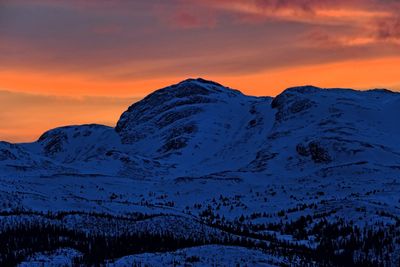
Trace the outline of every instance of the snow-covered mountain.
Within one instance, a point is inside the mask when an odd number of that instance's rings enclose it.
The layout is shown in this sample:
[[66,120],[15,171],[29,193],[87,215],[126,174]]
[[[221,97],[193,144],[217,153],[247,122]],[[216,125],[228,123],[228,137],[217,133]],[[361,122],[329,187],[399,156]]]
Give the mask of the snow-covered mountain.
[[[75,231],[77,229],[90,233],[100,231],[109,234],[142,232],[164,234],[191,240],[199,245],[219,244],[219,251],[243,253],[243,257],[237,255],[230,262],[245,258],[250,254],[257,256],[257,265],[262,265],[262,254],[267,265],[309,262],[338,265],[351,258],[356,263],[386,264],[396,266],[400,257],[400,129],[397,119],[400,114],[400,94],[382,89],[359,91],[348,89],[323,89],[311,86],[289,88],[274,98],[248,96],[219,84],[199,78],[186,80],[179,83],[156,91],[130,106],[121,116],[115,128],[99,125],[66,126],[47,131],[36,142],[20,144],[0,142],[0,220],[8,225],[19,224],[26,220],[59,225]],[[204,247],[190,249],[191,264],[211,264]],[[263,250],[254,252],[243,249],[224,248],[223,244],[244,246],[243,237],[251,246]],[[160,257],[159,265],[166,264],[166,260],[182,259],[182,254],[175,252]],[[125,262],[145,261],[145,256],[129,256],[113,263],[120,266]],[[381,248],[366,248],[375,233],[379,233]],[[324,235],[328,230],[334,232],[328,247]],[[70,246],[75,256],[85,254],[76,247]],[[324,248],[329,250],[328,257],[309,256],[323,254]],[[276,248],[293,246],[290,251]],[[359,227],[369,233],[359,233]],[[117,254],[110,258],[126,256]],[[143,252],[155,252],[149,248]]]
[[271,129],[275,112],[270,105],[272,98],[246,96],[239,92],[210,81],[189,79],[177,84],[157,91],[131,106],[122,115],[116,126],[116,131],[121,137],[122,143],[131,145],[139,154],[169,162],[176,166],[172,176],[189,173],[193,175],[205,174],[218,171],[234,170],[241,166],[245,166],[254,155],[256,151],[263,142],[265,137]]

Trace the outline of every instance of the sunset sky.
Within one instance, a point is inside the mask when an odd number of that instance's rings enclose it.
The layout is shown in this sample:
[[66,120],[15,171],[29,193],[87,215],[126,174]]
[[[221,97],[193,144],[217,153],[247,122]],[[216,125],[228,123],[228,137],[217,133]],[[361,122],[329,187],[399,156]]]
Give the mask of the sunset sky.
[[400,1],[396,0],[156,0],[99,0],[95,1],[73,0],[0,0],[0,140],[18,142],[35,140],[46,129],[68,124],[99,123],[113,126],[122,112],[133,102],[138,100],[154,90],[180,81],[189,77],[203,77],[240,90],[246,94],[274,96],[289,86],[310,84],[322,87],[385,88],[400,91]]

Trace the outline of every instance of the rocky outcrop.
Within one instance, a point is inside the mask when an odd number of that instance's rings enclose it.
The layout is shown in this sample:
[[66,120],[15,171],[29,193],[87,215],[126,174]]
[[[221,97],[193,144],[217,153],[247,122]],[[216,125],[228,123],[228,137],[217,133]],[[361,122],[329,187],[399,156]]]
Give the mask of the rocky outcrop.
[[303,87],[296,87],[287,89],[276,97],[274,99],[271,104],[271,107],[277,109],[276,118],[277,122],[288,120],[293,117],[307,110],[316,105],[317,103],[307,97],[307,94],[313,93],[320,89],[310,86],[305,86]]
[[244,97],[240,92],[223,86],[217,83],[199,78],[200,79],[189,79],[168,87],[158,90],[144,98],[144,99],[130,106],[121,116],[114,130],[120,135],[123,144],[138,145],[142,142],[150,142],[149,136],[154,136],[161,139],[162,143],[152,151],[159,154],[157,157],[167,153],[177,152],[188,145],[191,138],[195,135],[199,128],[195,122],[199,116],[207,110],[209,105],[218,105],[224,103],[228,98]]
[[310,142],[306,145],[301,144],[301,143],[296,146],[296,150],[299,155],[303,157],[308,157],[310,156],[312,160],[316,163],[327,163],[331,162],[331,156],[330,156],[327,148],[326,148],[317,141],[314,141]]
[[[222,92],[236,95],[241,93],[237,91],[228,89],[217,83],[200,79],[189,79],[179,83],[156,91],[147,96],[142,100],[131,105],[121,116],[115,128],[116,132],[120,134],[124,143],[133,143],[139,139],[136,136],[129,133],[137,126],[148,122],[159,115],[157,121],[158,127],[163,127],[179,119],[201,111],[192,106],[200,104],[214,103],[218,101],[211,94],[217,94]],[[171,117],[176,119],[171,121]]]

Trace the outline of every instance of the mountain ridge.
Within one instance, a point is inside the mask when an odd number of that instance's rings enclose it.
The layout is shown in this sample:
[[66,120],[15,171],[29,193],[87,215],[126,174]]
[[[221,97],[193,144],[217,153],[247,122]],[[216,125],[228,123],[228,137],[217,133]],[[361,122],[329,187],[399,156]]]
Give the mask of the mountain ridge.
[[[38,255],[38,259],[56,257],[63,253],[72,258],[82,254],[94,256],[92,249],[84,250],[81,244],[119,252],[115,254],[100,253],[95,257],[114,262],[117,266],[132,265],[138,260],[151,263],[145,256],[127,256],[136,253],[160,251],[159,267],[169,263],[171,258],[185,260],[181,253],[190,253],[199,264],[213,262],[207,250],[218,249],[217,257],[224,258],[230,253],[237,253],[237,261],[251,265],[264,264],[267,258],[272,266],[292,265],[299,266],[312,261],[317,266],[373,266],[381,264],[397,266],[400,261],[400,127],[397,120],[400,109],[400,94],[382,89],[359,91],[348,89],[323,89],[312,86],[291,87],[273,98],[248,96],[219,84],[201,79],[189,79],[180,83],[160,89],[128,107],[114,127],[95,124],[65,126],[46,131],[36,142],[15,144],[0,141],[0,222],[11,227],[27,227],[38,229],[50,224],[62,234],[52,236],[54,243],[64,239],[65,229],[83,234],[83,240],[68,232],[74,242],[53,247],[54,251]],[[144,236],[165,244],[154,248],[125,249]],[[177,239],[180,246],[171,246],[163,242]],[[40,240],[45,243],[47,238],[34,238],[32,247]],[[116,240],[116,247],[104,245]],[[256,263],[247,259],[251,254]],[[105,243],[98,243],[100,236]],[[165,252],[180,248],[177,252]],[[4,258],[0,252],[0,264]]]
[[[299,120],[309,120],[316,114],[307,113],[316,110],[331,119],[322,119],[314,124],[314,132],[329,127],[317,139],[306,141],[298,140],[292,148],[296,150],[294,156],[299,156],[304,160],[310,155],[315,164],[332,162],[333,158],[323,147],[321,142],[328,146],[339,146],[340,140],[333,144],[329,139],[336,138],[331,135],[321,138],[329,132],[340,131],[348,137],[351,129],[335,118],[342,116],[345,109],[341,111],[335,106],[348,105],[352,109],[358,99],[363,98],[370,102],[376,101],[368,109],[390,94],[390,100],[400,94],[386,89],[374,89],[363,91],[339,88],[325,89],[309,85],[288,88],[275,97],[259,97],[243,95],[240,91],[226,87],[218,83],[200,78],[189,78],[176,84],[159,89],[131,105],[121,115],[114,128],[97,124],[74,125],[59,127],[46,131],[34,143],[13,144],[27,155],[38,155],[48,161],[62,166],[80,160],[90,166],[107,162],[107,158],[120,156],[112,165],[129,165],[131,160],[139,155],[150,161],[164,161],[165,165],[176,166],[182,172],[171,175],[186,175],[197,166],[221,158],[225,167],[218,168],[206,166],[211,172],[226,171],[237,165],[236,169],[246,169],[256,165],[263,166],[276,157],[278,152],[273,152],[273,140],[283,139],[282,134],[300,122],[295,132],[298,136],[304,127]],[[10,160],[17,158],[10,149],[3,148],[2,158]],[[286,129],[276,130],[286,124]],[[330,101],[329,108],[323,105]],[[329,128],[333,122],[336,126]],[[114,174],[120,171],[115,169]]]

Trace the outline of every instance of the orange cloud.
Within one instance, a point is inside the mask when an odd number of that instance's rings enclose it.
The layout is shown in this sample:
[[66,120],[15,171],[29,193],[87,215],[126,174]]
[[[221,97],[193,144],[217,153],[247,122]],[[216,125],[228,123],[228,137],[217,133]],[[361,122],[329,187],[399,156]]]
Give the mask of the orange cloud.
[[400,33],[400,20],[397,12],[400,8],[400,2],[396,1],[362,0],[331,0],[325,1],[303,0],[293,0],[289,1],[283,0],[235,0],[229,1],[225,0],[209,1],[205,0],[202,3],[224,11],[236,13],[240,15],[240,20],[245,22],[254,21],[259,23],[269,20],[291,21],[321,26],[321,25],[332,26],[345,26],[358,29],[357,35],[348,37],[341,37],[338,43],[346,45],[357,45],[368,44],[380,41],[390,41],[394,43],[399,43]]

